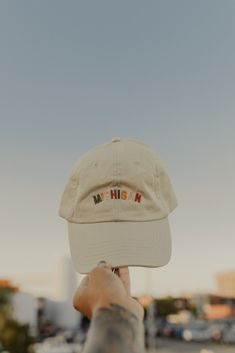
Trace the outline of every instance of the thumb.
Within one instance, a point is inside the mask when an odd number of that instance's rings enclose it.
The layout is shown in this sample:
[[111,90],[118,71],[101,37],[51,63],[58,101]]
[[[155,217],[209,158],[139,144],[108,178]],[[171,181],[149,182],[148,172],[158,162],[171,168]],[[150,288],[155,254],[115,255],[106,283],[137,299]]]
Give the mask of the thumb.
[[97,266],[102,268],[106,268],[112,270],[112,268],[111,264],[108,263],[104,260],[102,260],[98,262]]
[[81,281],[79,286],[76,291],[73,298],[73,305],[75,309],[80,311],[82,307],[84,307],[85,304],[86,306],[88,288],[89,284],[89,277],[87,274]]

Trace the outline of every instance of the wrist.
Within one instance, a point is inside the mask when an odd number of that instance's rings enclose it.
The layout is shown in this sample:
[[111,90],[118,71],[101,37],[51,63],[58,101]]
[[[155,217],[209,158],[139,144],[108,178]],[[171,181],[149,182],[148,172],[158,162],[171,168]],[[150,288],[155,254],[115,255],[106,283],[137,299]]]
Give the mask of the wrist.
[[100,306],[96,304],[96,309],[93,310],[94,312],[88,334],[84,349],[84,353],[96,351],[103,352],[116,352],[129,353],[130,351],[134,353],[141,353],[145,352],[144,347],[144,327],[143,323],[133,312],[129,310],[130,306],[124,303],[123,305],[117,304],[110,301],[105,301]]
[[105,308],[109,308],[113,305],[118,305],[123,308],[127,310],[132,314],[138,319],[142,321],[143,319],[144,314],[143,309],[139,302],[131,297],[129,296],[122,296],[124,297],[111,298],[113,299],[108,298],[104,298],[96,303],[92,309],[92,317],[96,316],[97,313],[100,309]]

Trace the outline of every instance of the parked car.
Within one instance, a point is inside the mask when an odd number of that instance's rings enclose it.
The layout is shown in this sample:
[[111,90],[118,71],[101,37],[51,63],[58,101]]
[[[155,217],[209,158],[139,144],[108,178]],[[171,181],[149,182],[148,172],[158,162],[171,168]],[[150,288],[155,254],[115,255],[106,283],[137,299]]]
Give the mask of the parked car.
[[223,340],[225,343],[234,344],[235,342],[235,324],[231,325],[229,329],[224,332],[223,336]]

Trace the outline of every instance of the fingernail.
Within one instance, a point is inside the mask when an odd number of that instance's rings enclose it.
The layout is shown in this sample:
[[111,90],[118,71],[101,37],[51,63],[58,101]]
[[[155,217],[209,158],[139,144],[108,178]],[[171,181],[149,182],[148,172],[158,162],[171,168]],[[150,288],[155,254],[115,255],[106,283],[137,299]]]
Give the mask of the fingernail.
[[105,260],[102,260],[98,262],[97,266],[102,266],[107,264]]
[[102,260],[98,262],[97,266],[102,267],[112,268],[111,267],[111,265],[104,260]]

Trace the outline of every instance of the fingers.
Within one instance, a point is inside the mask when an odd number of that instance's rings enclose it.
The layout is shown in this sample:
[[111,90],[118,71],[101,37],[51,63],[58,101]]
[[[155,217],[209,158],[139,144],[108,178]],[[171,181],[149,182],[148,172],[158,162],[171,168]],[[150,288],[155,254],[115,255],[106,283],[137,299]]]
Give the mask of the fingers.
[[110,269],[112,270],[114,274],[115,274],[119,277],[125,288],[127,294],[130,295],[131,295],[131,289],[130,278],[129,269],[128,267],[112,268],[110,264],[105,262],[106,261],[100,261],[98,264],[99,267]]
[[117,301],[121,299],[126,298],[126,295],[130,296],[130,282],[129,269],[126,267],[120,268],[115,270],[116,276],[112,271],[112,266],[104,261],[100,261],[82,280],[74,296],[73,301],[74,308],[80,311],[81,313],[90,318],[93,312],[97,306],[102,305],[107,305],[112,299]]
[[74,295],[73,300],[73,305],[76,310],[78,310],[83,313],[86,309],[87,305],[87,299],[86,301],[89,284],[89,277],[87,274],[82,280]]
[[131,288],[130,279],[129,268],[127,267],[122,267],[118,269],[118,273],[119,277],[123,283],[125,288],[128,295],[131,295]]
[[103,262],[98,263],[98,265],[94,268],[93,268],[89,274],[90,282],[91,286],[98,284],[100,289],[107,281],[107,285],[113,276],[111,268],[112,269],[111,265],[102,261]]
[[75,300],[75,296],[77,298],[79,298],[83,292],[87,290],[89,282],[89,278],[88,275],[84,277],[81,281],[79,287],[78,287],[74,296],[74,298]]
[[97,265],[97,267],[106,268],[111,270],[112,268],[111,264],[107,263],[106,261],[102,260],[103,261],[99,261]]
[[129,277],[129,268],[127,267],[120,267],[119,270],[119,275],[122,276]]

